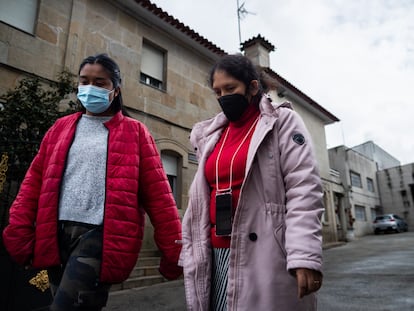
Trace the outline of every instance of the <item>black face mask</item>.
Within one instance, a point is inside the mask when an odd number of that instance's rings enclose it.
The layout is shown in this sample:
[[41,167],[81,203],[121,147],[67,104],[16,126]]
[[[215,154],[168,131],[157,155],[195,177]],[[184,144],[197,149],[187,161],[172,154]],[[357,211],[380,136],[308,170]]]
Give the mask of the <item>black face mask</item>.
[[244,95],[238,94],[231,94],[229,95],[225,95],[218,98],[218,101],[223,111],[223,112],[228,119],[228,120],[233,122],[239,120],[243,114],[247,109],[249,105],[249,103],[247,99]]

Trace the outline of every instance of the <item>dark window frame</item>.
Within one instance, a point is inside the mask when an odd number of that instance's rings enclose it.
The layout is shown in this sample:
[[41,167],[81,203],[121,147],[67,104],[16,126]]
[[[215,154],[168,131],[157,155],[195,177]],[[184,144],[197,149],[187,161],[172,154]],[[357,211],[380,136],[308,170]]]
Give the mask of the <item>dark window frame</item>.
[[357,187],[362,189],[362,182],[361,175],[359,173],[352,171],[350,171],[350,180],[351,184],[353,187]]
[[142,46],[144,50],[144,46],[148,46],[150,48],[158,51],[163,55],[162,72],[162,81],[142,71],[142,68],[140,68],[140,74],[139,81],[143,84],[161,91],[166,91],[167,87],[167,50],[150,41],[146,39],[143,39]]
[[367,187],[368,191],[375,193],[373,192],[375,192],[375,188],[374,181],[372,178],[367,177],[366,179],[367,183]]
[[[357,204],[354,205],[355,213],[355,219],[359,221],[367,221],[367,215],[365,206]],[[361,209],[363,211],[363,215],[361,218],[361,212],[360,214]]]

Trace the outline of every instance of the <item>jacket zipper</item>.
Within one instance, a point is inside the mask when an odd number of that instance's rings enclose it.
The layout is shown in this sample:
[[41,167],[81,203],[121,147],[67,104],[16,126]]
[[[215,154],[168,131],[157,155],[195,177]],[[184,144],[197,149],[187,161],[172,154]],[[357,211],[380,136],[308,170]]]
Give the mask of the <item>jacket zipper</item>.
[[103,208],[102,229],[102,233],[101,237],[102,241],[101,243],[102,247],[101,257],[100,266],[100,277],[101,279],[103,268],[102,270],[103,261],[104,247],[105,247],[104,243],[105,239],[104,238],[105,232],[104,228],[105,220],[106,209],[107,191],[107,180],[108,166],[109,148],[110,136],[111,132],[109,128],[107,127],[105,123],[104,124],[108,131],[107,140],[106,157],[105,176],[105,180],[104,185],[105,183],[104,191],[105,189],[104,200]]
[[[238,274],[238,269],[233,268],[234,272],[234,287],[232,297],[232,302],[233,306],[232,306],[231,310],[236,310],[237,306],[236,300],[237,296],[238,280],[237,276]],[[272,130],[271,129],[274,125],[274,121],[271,128],[270,126],[268,126],[269,121],[264,121],[266,126],[266,127],[263,134],[259,137],[259,142],[256,147],[253,154],[256,155],[259,147],[268,133]],[[243,181],[240,192],[239,196],[238,206],[242,195],[246,180],[248,179],[251,173],[251,168],[253,161],[253,159],[250,163],[248,169],[246,166],[247,172],[247,174]],[[235,256],[234,263],[233,267],[236,267],[239,261],[238,251],[237,253],[235,250]],[[237,216],[240,212],[239,205],[236,209]],[[237,248],[239,237],[234,243]],[[260,119],[262,119],[263,115],[263,113],[261,117]],[[252,138],[253,140],[254,132],[253,134]],[[230,247],[230,253],[232,249]],[[228,306],[228,301],[227,303],[227,308]],[[234,222],[233,225],[234,227]],[[230,271],[230,266],[229,269]]]
[[[59,213],[60,197],[62,190],[62,188],[63,178],[66,170],[68,159],[70,149],[72,146],[75,138],[76,130],[78,124],[80,119],[82,116],[82,114],[75,120],[73,126],[75,127],[72,134],[72,137],[66,152],[64,164],[61,176],[59,183],[58,192],[57,211],[56,219],[57,229],[58,234],[60,229],[59,222]],[[60,265],[62,265],[62,259],[59,250],[58,254],[60,261]],[[59,249],[59,245],[58,246],[58,251]],[[58,243],[59,244],[59,240]]]

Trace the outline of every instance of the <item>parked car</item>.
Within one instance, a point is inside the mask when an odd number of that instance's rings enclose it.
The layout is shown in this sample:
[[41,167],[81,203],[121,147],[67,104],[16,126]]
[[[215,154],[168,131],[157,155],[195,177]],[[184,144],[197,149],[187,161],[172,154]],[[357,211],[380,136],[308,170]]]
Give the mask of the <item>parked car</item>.
[[395,214],[386,214],[382,215],[377,215],[373,223],[374,233],[378,234],[382,232],[404,232],[408,231],[408,225],[403,218]]

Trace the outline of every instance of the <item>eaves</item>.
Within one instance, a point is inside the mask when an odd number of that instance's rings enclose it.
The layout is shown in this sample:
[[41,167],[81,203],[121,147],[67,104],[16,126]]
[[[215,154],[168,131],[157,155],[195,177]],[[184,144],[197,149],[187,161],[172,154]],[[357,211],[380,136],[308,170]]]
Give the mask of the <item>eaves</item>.
[[227,54],[226,52],[175,18],[154,4],[147,0],[108,0],[114,5],[138,20],[146,24],[150,27],[156,28],[166,33],[176,40],[184,44],[213,61],[217,60],[222,56]]

